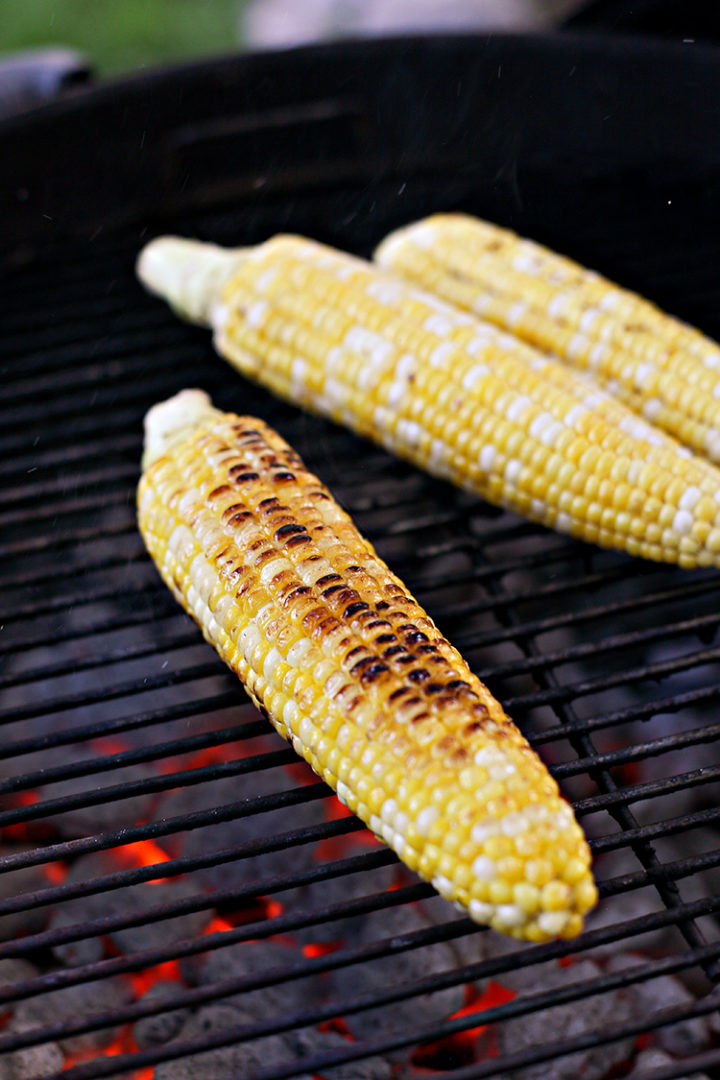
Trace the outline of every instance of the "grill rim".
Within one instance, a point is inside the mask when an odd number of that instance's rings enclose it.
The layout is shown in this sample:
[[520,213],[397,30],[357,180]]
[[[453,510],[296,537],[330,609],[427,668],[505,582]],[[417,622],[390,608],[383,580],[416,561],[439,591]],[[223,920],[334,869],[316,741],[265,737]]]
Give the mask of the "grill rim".
[[[658,39],[567,30],[532,34],[422,34],[325,43],[283,50],[218,57],[129,76],[78,89],[72,96],[0,122],[0,147],[6,166],[0,192],[14,212],[0,216],[0,241],[7,254],[0,266],[29,265],[35,257],[62,261],[62,243],[83,236],[88,259],[100,257],[108,237],[111,252],[116,228],[143,227],[168,215],[225,205],[279,179],[269,176],[261,159],[252,171],[220,188],[186,177],[181,194],[168,159],[181,132],[210,121],[256,109],[260,129],[274,111],[315,100],[361,101],[379,136],[359,145],[344,166],[323,174],[316,160],[313,174],[288,162],[278,192],[280,199],[296,186],[347,183],[350,178],[394,174],[412,164],[434,170],[470,166],[476,148],[458,145],[457,128],[434,127],[420,148],[382,106],[393,66],[400,61],[408,78],[447,68],[449,59],[467,69],[470,60],[483,68],[475,86],[491,92],[497,66],[519,63],[523,73],[514,72],[515,88],[505,85],[492,104],[505,115],[507,103],[522,116],[521,100],[512,90],[541,95],[554,124],[547,126],[537,110],[524,125],[522,144],[510,144],[521,163],[538,171],[557,170],[557,160],[571,162],[577,180],[615,172],[619,161],[628,172],[640,169],[648,181],[661,160],[669,178],[692,162],[695,176],[717,176],[720,153],[712,136],[720,117],[712,107],[718,54],[712,45],[698,41],[691,47]],[[621,79],[627,92],[621,112],[579,123],[593,81],[611,91]],[[105,173],[102,193],[77,174],[75,148],[95,139],[98,161]],[[482,144],[489,172],[501,174],[509,143],[491,145],[486,127]],[[564,82],[571,65],[576,88],[587,77],[580,113]],[[659,111],[665,120],[660,140],[646,117]],[[178,116],[178,86],[182,88],[183,116]]]

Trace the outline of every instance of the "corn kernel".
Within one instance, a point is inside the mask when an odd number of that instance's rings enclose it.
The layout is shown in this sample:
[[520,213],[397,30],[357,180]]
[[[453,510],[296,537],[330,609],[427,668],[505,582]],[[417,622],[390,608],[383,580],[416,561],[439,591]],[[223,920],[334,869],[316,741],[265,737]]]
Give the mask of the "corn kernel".
[[566,883],[555,880],[548,882],[543,886],[540,897],[541,908],[546,911],[559,912],[567,910],[569,899],[572,891]]
[[540,893],[538,888],[524,881],[516,884],[513,889],[513,898],[515,903],[524,911],[530,915],[534,914],[540,907]]
[[552,879],[553,875],[553,869],[552,864],[548,859],[540,858],[530,860],[526,863],[525,870],[525,876],[527,881],[535,886],[542,887],[549,883]]

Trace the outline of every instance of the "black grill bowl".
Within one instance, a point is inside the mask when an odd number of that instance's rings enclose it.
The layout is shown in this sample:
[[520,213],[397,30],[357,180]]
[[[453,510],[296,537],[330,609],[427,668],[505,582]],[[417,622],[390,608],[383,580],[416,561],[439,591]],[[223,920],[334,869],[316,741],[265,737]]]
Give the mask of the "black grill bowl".
[[[719,960],[720,575],[652,565],[580,545],[489,507],[247,383],[215,356],[207,334],[179,322],[134,280],[134,261],[143,242],[165,230],[238,245],[295,230],[366,256],[389,229],[435,210],[461,209],[489,217],[578,258],[715,335],[719,333],[720,59],[712,48],[561,35],[549,37],[436,37],[345,44],[221,60],[92,89],[0,125],[0,236],[2,243],[0,574],[0,725],[0,1078],[39,1075],[79,1080],[114,1075],[272,1079],[294,1076],[613,1077],[630,1075],[640,1053],[653,1054],[655,1080],[720,1073],[715,1010]],[[200,383],[221,407],[264,416],[299,450],[515,718],[573,801],[593,846],[602,901],[580,940],[518,947],[474,926],[411,877],[298,766],[160,583],[137,534],[134,512],[144,413],[154,402]],[[141,983],[148,971],[162,974],[165,997]]]

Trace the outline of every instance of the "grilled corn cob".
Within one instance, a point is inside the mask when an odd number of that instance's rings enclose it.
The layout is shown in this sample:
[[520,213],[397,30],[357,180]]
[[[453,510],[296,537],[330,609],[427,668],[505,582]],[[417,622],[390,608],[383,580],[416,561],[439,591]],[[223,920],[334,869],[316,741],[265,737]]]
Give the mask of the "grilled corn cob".
[[139,524],[145,543],[166,583],[274,725],[353,812],[445,897],[461,904],[474,920],[516,937],[534,941],[577,934],[597,895],[589,867],[589,850],[573,814],[546,769],[488,691],[356,529],[351,520],[283,440],[259,420],[218,412],[201,391],[186,391],[147,413],[144,470],[138,492]]
[[169,237],[152,242],[141,255],[137,272],[148,287],[166,297],[181,314],[214,327],[216,348],[240,371],[293,402],[329,416],[435,474],[563,533],[633,554],[690,568],[720,564],[720,471],[588,383],[587,378],[503,332],[366,263],[299,237],[280,236],[254,249],[230,251]]
[[392,233],[375,252],[376,261],[463,309],[467,309],[533,345],[553,353],[572,366],[589,371],[607,389],[630,408],[710,460],[720,462],[720,346],[695,329],[663,313],[656,306],[545,247],[485,221],[460,214],[439,214]]

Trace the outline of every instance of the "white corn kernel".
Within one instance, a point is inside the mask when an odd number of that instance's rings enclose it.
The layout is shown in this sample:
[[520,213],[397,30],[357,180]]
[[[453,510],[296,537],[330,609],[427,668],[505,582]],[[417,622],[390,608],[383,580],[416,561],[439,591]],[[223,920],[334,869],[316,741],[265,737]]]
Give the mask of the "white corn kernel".
[[475,878],[480,881],[492,881],[497,875],[497,867],[495,862],[486,856],[480,855],[473,860],[472,869],[472,873]]

